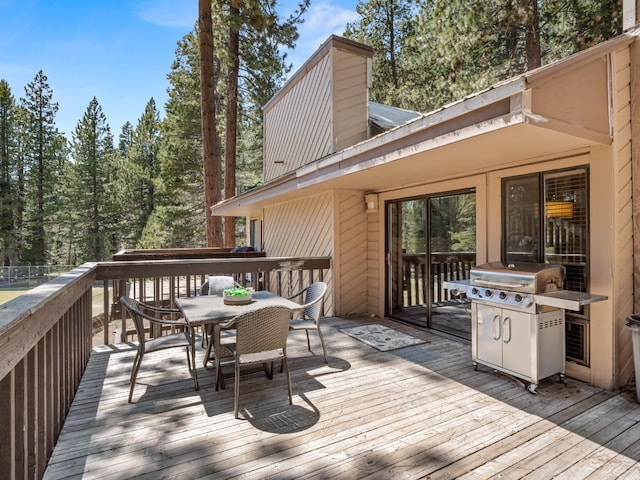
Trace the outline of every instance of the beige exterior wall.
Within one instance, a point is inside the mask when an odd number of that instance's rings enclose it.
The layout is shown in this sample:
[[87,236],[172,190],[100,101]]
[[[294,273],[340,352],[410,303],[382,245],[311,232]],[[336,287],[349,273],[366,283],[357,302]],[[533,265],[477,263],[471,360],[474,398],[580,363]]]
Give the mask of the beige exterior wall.
[[327,53],[313,67],[308,74],[289,89],[286,94],[264,111],[264,182],[270,181],[311,161],[331,153],[333,149],[333,126],[331,96],[332,88],[331,56]]
[[325,315],[339,315],[362,314],[367,311],[367,242],[366,223],[367,219],[363,193],[359,191],[342,190],[327,192],[265,209],[264,218],[263,239],[265,250],[269,256],[332,256],[332,270],[324,279],[330,288],[325,302]]
[[[264,249],[269,257],[290,256],[333,256],[335,235],[334,230],[334,193],[330,191],[322,194],[308,197],[295,201],[283,203],[265,209],[263,220],[263,241]],[[328,294],[325,300],[324,309],[325,315],[334,315],[334,301],[332,292],[334,283],[334,271],[323,277],[329,288]]]
[[[615,226],[613,237],[615,255],[613,293],[615,296],[613,310],[613,318],[614,326],[612,346],[615,362],[613,387],[622,387],[633,375],[633,355],[630,331],[625,326],[627,316],[633,313],[634,305],[634,272],[632,259],[634,255],[633,228],[633,202],[631,136],[631,94],[630,87],[631,65],[630,49],[624,49],[614,54],[611,61],[613,101],[612,112],[614,139],[612,146],[613,164],[613,182]],[[602,372],[603,377],[608,372]]]
[[333,130],[335,151],[339,151],[367,139],[368,117],[368,102],[367,67],[369,59],[341,49],[333,49],[334,87],[333,104],[334,118]]
[[334,291],[336,310],[341,315],[362,314],[367,311],[367,216],[363,192],[359,191],[341,190],[335,192],[336,230],[334,262]]
[[303,67],[264,108],[263,176],[265,183],[286,174],[302,166],[366,139],[368,131],[368,66],[372,53],[368,48],[359,47],[352,42],[332,37]]
[[[545,77],[543,81],[535,81],[532,95],[531,110],[544,118],[544,125],[548,128],[580,135],[578,128],[606,137],[610,136],[608,91],[607,89],[609,72],[608,55],[602,56],[568,71],[558,70],[555,74]],[[577,125],[570,122],[576,119],[581,119],[581,124]]]

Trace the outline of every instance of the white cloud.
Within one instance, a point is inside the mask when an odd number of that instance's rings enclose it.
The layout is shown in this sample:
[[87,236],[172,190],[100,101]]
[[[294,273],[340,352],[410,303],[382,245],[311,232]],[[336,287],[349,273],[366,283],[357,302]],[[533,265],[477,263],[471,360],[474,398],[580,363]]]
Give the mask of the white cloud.
[[347,23],[353,22],[357,21],[359,17],[355,10],[356,1],[353,1],[354,8],[350,9],[340,5],[335,4],[330,1],[321,1],[317,3],[312,1],[309,11],[304,16],[305,22],[297,28],[300,35],[296,45],[296,49],[288,51],[288,58],[293,64],[293,71],[301,66],[322,43],[327,40],[330,35],[343,35]]
[[136,15],[146,22],[165,27],[176,28],[190,28],[194,26],[197,20],[197,10],[198,2],[194,0],[142,0],[135,6]]

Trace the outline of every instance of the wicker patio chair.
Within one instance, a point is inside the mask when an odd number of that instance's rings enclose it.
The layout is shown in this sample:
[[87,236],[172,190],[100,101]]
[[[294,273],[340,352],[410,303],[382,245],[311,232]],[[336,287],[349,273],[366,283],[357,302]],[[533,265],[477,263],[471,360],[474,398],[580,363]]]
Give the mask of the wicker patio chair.
[[[195,361],[195,337],[193,329],[189,322],[184,318],[177,320],[172,319],[181,314],[178,309],[163,308],[145,304],[124,295],[120,300],[121,304],[131,313],[138,339],[138,346],[132,369],[130,380],[130,390],[127,402],[131,403],[136,379],[143,357],[147,353],[173,348],[186,348],[188,367],[193,376],[195,390],[199,390]],[[145,338],[145,320],[150,323],[150,331],[157,327],[161,336],[149,339]],[[168,327],[174,332],[162,336],[162,331]]]
[[290,330],[294,331],[305,330],[307,337],[308,350],[311,352],[309,334],[309,330],[313,330],[317,331],[322,345],[325,363],[328,363],[326,348],[320,326],[320,319],[322,311],[323,300],[327,290],[327,284],[323,282],[314,282],[304,289],[287,298],[292,299],[303,296],[303,304],[301,304],[301,309],[297,312],[297,316],[292,319],[290,323]]
[[[273,364],[274,360],[281,360],[286,376],[290,406],[292,402],[292,391],[290,375],[287,360],[286,348],[291,312],[289,308],[281,306],[269,306],[241,314],[230,320],[226,326],[236,328],[236,343],[225,345],[233,354],[235,369],[234,412],[235,418],[239,418],[240,368],[244,366],[256,364],[271,364],[269,378],[273,373]],[[221,374],[220,365],[216,361],[216,386]]]

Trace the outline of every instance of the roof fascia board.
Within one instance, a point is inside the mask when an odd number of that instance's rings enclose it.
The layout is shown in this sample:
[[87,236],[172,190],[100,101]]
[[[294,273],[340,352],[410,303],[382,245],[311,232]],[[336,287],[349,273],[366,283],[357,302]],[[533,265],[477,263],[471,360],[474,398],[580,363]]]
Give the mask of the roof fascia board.
[[525,123],[543,128],[546,128],[557,132],[561,132],[576,137],[582,138],[590,142],[604,145],[608,145],[612,144],[612,139],[610,135],[583,128],[563,121],[548,117],[544,117],[540,115],[530,114],[526,114],[526,118]]
[[516,125],[526,123],[527,115],[523,112],[517,112],[457,130],[423,141],[418,140],[413,145],[390,149],[388,152],[360,162],[350,163],[344,166],[337,163],[326,169],[319,170],[304,177],[298,177],[297,188],[307,188],[330,180],[338,174],[341,176],[356,173],[412,155],[421,153],[472,138],[480,134],[488,133]]

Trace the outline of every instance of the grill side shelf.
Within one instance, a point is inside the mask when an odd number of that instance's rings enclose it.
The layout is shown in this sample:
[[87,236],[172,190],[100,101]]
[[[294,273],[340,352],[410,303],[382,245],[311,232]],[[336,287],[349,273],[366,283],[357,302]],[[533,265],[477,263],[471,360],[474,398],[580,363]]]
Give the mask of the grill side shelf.
[[608,296],[590,294],[582,292],[578,292],[566,290],[559,290],[557,291],[534,295],[537,304],[551,307],[560,308],[573,311],[579,311],[582,306],[600,301],[607,300]]

